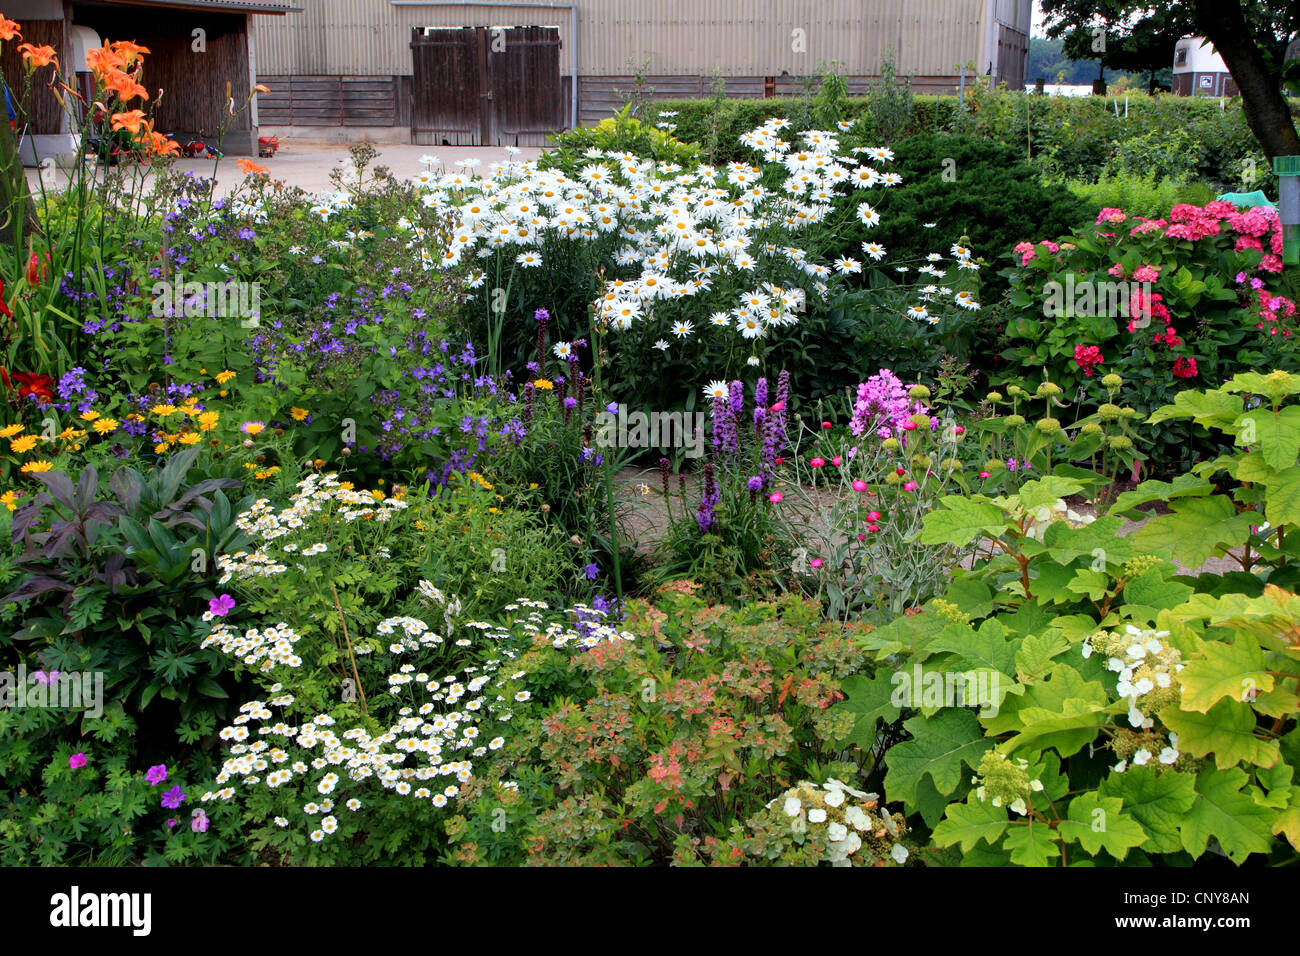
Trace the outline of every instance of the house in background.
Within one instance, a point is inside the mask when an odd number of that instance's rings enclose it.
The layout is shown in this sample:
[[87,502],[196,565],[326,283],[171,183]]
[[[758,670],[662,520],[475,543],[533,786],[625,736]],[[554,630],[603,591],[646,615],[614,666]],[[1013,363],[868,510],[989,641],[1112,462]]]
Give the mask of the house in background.
[[[296,9],[286,0],[41,0],[5,0],[4,15],[18,22],[25,42],[54,47],[68,85],[74,72],[83,95],[90,83],[84,53],[108,40],[132,40],[148,48],[142,82],[150,93],[150,102],[141,107],[155,116],[155,129],[183,143],[196,138],[215,145],[224,116],[231,127],[225,134],[221,149],[235,155],[257,155],[257,104],[232,120],[228,115],[226,92],[228,82],[237,109],[245,100],[256,81],[255,20],[264,16],[280,17]],[[68,116],[48,87],[54,67],[39,67],[16,126],[25,161],[32,162],[46,155],[71,152],[78,121]],[[15,42],[4,43],[0,63],[6,84],[16,98],[23,94],[25,70]]]
[[551,130],[604,119],[619,105],[641,67],[656,99],[708,96],[720,75],[728,96],[758,98],[802,93],[804,78],[835,60],[852,93],[862,93],[891,56],[899,76],[911,75],[916,92],[957,93],[960,64],[974,63],[974,79],[1019,89],[1024,85],[1033,0],[573,0],[569,2],[452,2],[436,0],[305,0],[303,12],[258,23],[257,79],[272,90],[259,101],[263,133],[346,141],[366,136],[375,141],[467,145],[541,145]]
[[1200,37],[1179,40],[1175,48],[1172,91],[1175,95],[1186,96],[1231,97],[1238,96],[1239,90],[1226,64],[1207,39]]

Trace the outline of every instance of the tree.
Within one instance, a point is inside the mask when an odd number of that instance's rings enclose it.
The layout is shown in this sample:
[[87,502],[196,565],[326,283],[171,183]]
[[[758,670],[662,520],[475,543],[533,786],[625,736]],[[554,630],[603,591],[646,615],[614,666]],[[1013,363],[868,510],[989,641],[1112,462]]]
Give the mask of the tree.
[[1169,66],[1177,40],[1192,36],[1205,36],[1223,58],[1241,93],[1243,112],[1251,131],[1269,156],[1300,155],[1300,138],[1281,89],[1284,79],[1290,79],[1300,63],[1285,64],[1285,54],[1289,41],[1300,29],[1300,0],[1175,0],[1156,7],[1137,0],[1041,0],[1049,37],[1064,39],[1063,53],[1070,57],[1096,60],[1101,67],[1150,73]]

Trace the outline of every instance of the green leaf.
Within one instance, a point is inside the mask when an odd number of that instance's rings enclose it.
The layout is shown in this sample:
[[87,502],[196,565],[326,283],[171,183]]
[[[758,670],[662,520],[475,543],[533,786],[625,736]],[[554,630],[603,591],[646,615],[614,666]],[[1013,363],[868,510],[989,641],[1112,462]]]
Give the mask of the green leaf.
[[196,689],[205,696],[224,699],[230,696],[216,681],[209,677],[206,677],[199,680],[195,685]]
[[1055,858],[1060,856],[1061,851],[1057,841],[1057,834],[1045,823],[1031,822],[1011,827],[1004,841],[1004,847],[1011,852],[1011,861],[1019,866],[1040,867],[1050,866]]
[[1057,500],[1076,494],[1085,487],[1077,481],[1056,475],[1051,475],[1043,478],[1029,481],[1021,486],[1018,493],[1021,506],[1028,512],[1053,505]]
[[1276,528],[1286,525],[1300,525],[1300,467],[1293,466],[1276,473],[1267,478],[1265,482],[1268,493],[1265,506],[1265,515],[1269,523]]
[[1131,511],[1141,505],[1156,501],[1168,501],[1184,497],[1201,497],[1209,495],[1214,492],[1214,485],[1208,481],[1190,474],[1184,474],[1176,477],[1170,482],[1155,480],[1143,481],[1132,490],[1119,495],[1109,509],[1110,514],[1122,514]]
[[1017,678],[1023,683],[1042,677],[1049,671],[1052,659],[1070,648],[1070,643],[1059,631],[1049,630],[1036,635],[1029,635],[1023,642],[1020,649],[1015,653],[1015,664],[1017,671]]
[[1178,676],[1183,691],[1180,703],[1181,709],[1205,713],[1224,696],[1240,702],[1254,697],[1252,692],[1273,690],[1273,677],[1267,671],[1263,650],[1247,635],[1241,634],[1235,642],[1198,641],[1198,649],[1204,657],[1189,662]]
[[966,709],[945,709],[930,719],[919,715],[904,722],[904,728],[912,734],[912,739],[897,744],[890,750],[885,786],[891,800],[902,800],[910,806],[915,806],[917,785],[922,777],[929,776],[940,794],[952,794],[961,783],[963,762],[970,768],[977,766],[982,755],[994,746],[994,742],[985,737],[973,712]]
[[988,802],[980,801],[973,791],[967,795],[966,802],[949,804],[946,809],[944,818],[934,829],[932,837],[936,846],[944,847],[959,843],[963,853],[969,853],[981,839],[990,845],[994,845],[1007,829],[1009,823],[1006,809],[993,807]]
[[1132,539],[1137,548],[1159,555],[1170,555],[1190,569],[1197,568],[1218,551],[1238,547],[1248,540],[1251,526],[1258,516],[1247,513],[1238,514],[1231,499],[1226,496],[1217,496],[1179,500],[1173,507],[1173,513],[1153,518],[1133,534]]
[[1242,763],[1265,767],[1272,766],[1279,758],[1278,744],[1274,741],[1262,739],[1256,736],[1256,717],[1250,706],[1237,700],[1222,699],[1207,712],[1187,711],[1175,706],[1166,707],[1159,715],[1165,726],[1179,735],[1178,750],[1203,758],[1213,752],[1217,767],[1223,769]]
[[1086,596],[1095,601],[1101,601],[1109,591],[1110,579],[1109,575],[1101,571],[1094,571],[1087,568],[1077,570],[1066,586],[1068,591]]
[[991,619],[985,621],[977,631],[968,626],[949,625],[927,646],[931,652],[949,652],[959,656],[959,663],[972,667],[986,667],[1007,674],[1011,673],[1015,660],[1015,645],[1005,637],[1005,632],[998,621]]
[[[1267,464],[1277,472],[1295,466],[1300,452],[1300,406],[1286,406],[1275,413],[1270,409],[1256,409],[1239,416],[1236,425],[1236,445],[1241,446],[1258,446]],[[1249,431],[1253,428],[1255,438],[1249,438]]]
[[1227,430],[1242,412],[1244,403],[1241,397],[1224,391],[1212,390],[1204,392],[1189,389],[1177,393],[1173,404],[1164,406],[1154,412],[1147,420],[1147,424],[1157,424],[1170,419],[1190,418],[1200,425]]
[[1148,850],[1160,853],[1173,853],[1183,848],[1179,831],[1184,816],[1196,800],[1193,774],[1166,770],[1157,775],[1152,767],[1131,765],[1124,773],[1110,773],[1100,784],[1099,793],[1105,797],[1116,797],[1122,800],[1126,812],[1140,823],[1152,841]]
[[846,740],[863,749],[870,749],[876,743],[876,727],[878,719],[893,720],[899,716],[901,710],[892,704],[891,699],[894,689],[891,672],[881,667],[872,678],[856,675],[845,678],[841,683],[841,689],[848,696],[846,700],[835,706],[834,710],[855,714],[855,725]]
[[919,537],[920,544],[947,544],[965,545],[983,534],[996,535],[1004,529],[1005,521],[1003,513],[992,504],[977,502],[961,496],[946,496],[940,500],[941,507],[926,514],[923,520],[924,526]]
[[1193,588],[1181,582],[1169,580],[1160,568],[1154,568],[1132,578],[1126,584],[1122,595],[1126,602],[1158,610],[1166,610],[1182,605],[1193,592]]
[[1250,795],[1241,791],[1249,779],[1243,770],[1234,767],[1227,769],[1207,768],[1198,773],[1195,784],[1196,800],[1184,817],[1181,832],[1184,849],[1195,859],[1204,853],[1210,838],[1215,838],[1232,861],[1240,865],[1252,852],[1267,853],[1272,845],[1272,811],[1257,804]]
[[1118,798],[1101,796],[1095,792],[1084,792],[1070,802],[1067,819],[1059,823],[1058,830],[1063,840],[1079,843],[1086,852],[1094,856],[1103,848],[1115,859],[1123,861],[1130,849],[1143,845],[1148,838],[1141,824],[1133,817],[1123,811],[1123,801]]

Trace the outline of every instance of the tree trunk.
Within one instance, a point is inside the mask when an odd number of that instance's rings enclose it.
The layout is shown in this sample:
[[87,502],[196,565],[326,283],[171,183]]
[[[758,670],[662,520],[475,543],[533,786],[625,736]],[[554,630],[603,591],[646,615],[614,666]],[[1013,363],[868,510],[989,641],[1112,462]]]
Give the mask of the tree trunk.
[[26,237],[39,232],[39,224],[12,127],[0,114],[0,250],[10,248],[14,250],[14,262],[21,264],[23,260],[23,247]]
[[1195,0],[1195,16],[1198,29],[1208,38],[1227,65],[1240,91],[1244,115],[1249,127],[1269,158],[1282,155],[1300,155],[1300,139],[1286,101],[1280,90],[1280,82],[1268,73],[1257,45],[1245,23],[1239,0]]

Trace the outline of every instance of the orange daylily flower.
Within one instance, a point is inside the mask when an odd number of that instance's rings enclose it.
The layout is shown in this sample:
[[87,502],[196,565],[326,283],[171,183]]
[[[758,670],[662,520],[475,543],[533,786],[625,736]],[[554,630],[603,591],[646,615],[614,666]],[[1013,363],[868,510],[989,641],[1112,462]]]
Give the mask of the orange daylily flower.
[[33,69],[52,64],[58,69],[57,56],[55,49],[49,45],[43,45],[37,46],[30,43],[23,43],[18,49],[29,69]]
[[254,92],[261,93],[268,93],[270,92],[269,88],[264,85],[259,83],[253,87]]
[[134,109],[127,112],[114,113],[111,118],[111,130],[116,131],[124,129],[128,130],[134,135],[140,135],[141,125],[145,118],[142,110]]
[[117,41],[109,44],[115,54],[122,58],[128,66],[134,63],[140,54],[146,54],[151,52],[148,48],[138,45],[131,41]]
[[20,25],[15,21],[0,17],[0,40],[4,40],[21,39]]
[[115,92],[124,103],[137,96],[145,100],[149,98],[146,88],[129,75],[121,72],[117,72],[109,76],[105,84],[107,89]]
[[86,53],[86,63],[90,71],[98,75],[108,74],[114,72],[120,72],[126,65],[124,60],[110,49],[106,48],[95,48]]
[[161,156],[179,156],[179,145],[176,141],[169,139],[163,134],[154,132],[149,132],[149,149],[154,155]]
[[237,164],[245,175],[265,175],[269,174],[269,168],[246,158],[241,158],[237,160]]

